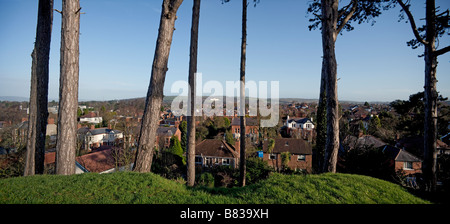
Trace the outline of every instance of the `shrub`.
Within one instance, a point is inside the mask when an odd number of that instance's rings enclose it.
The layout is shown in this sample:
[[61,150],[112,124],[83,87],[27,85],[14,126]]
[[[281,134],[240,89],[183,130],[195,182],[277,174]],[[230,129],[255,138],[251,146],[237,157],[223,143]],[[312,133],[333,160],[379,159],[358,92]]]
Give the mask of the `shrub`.
[[267,162],[259,158],[248,158],[247,161],[247,171],[246,180],[248,184],[252,184],[257,182],[268,178],[270,174],[270,173],[274,171],[272,167],[269,166]]
[[213,188],[214,186],[214,176],[210,173],[209,172],[205,172],[205,173],[200,174],[197,179],[197,185],[202,186],[210,187]]

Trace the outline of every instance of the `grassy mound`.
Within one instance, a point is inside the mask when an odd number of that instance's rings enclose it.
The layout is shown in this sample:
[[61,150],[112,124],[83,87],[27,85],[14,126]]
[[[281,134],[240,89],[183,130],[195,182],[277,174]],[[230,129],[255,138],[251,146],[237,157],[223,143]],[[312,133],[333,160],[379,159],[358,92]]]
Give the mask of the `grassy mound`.
[[253,185],[242,188],[204,188],[200,187],[190,188],[182,184],[161,177],[151,173],[143,174],[131,172],[119,172],[110,174],[101,174],[90,173],[70,176],[44,175],[4,179],[0,180],[0,204],[17,203],[37,203],[52,204],[67,203],[100,204],[118,203],[131,204],[135,203],[156,204],[254,204],[327,204],[331,203],[354,204],[380,203],[388,204],[429,203],[412,195],[399,186],[385,181],[365,176],[345,174],[332,174],[310,175],[303,176],[274,174],[266,180]]

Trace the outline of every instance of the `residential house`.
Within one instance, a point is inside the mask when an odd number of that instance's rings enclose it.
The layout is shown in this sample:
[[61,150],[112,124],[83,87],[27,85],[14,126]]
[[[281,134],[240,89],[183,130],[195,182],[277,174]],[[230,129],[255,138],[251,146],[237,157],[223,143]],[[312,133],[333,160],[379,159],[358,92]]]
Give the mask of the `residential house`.
[[444,155],[442,154],[450,155],[450,146],[444,142],[440,140],[437,140],[437,147],[438,155]]
[[181,132],[177,127],[171,126],[173,127],[158,127],[157,132],[156,140],[155,141],[155,145],[159,148],[169,148],[170,144],[170,138],[171,140],[172,136],[176,136],[180,142],[181,140]]
[[87,114],[81,117],[80,118],[80,123],[84,123],[98,124],[102,123],[103,119],[103,118],[99,116],[98,117],[96,113],[91,111]]
[[[423,141],[424,143],[423,137],[419,136],[411,137],[406,137],[396,140],[396,142],[395,147],[403,149],[413,154],[418,155],[422,155],[424,151],[424,146]],[[438,139],[436,139],[436,148],[438,153],[443,153],[445,154],[449,149],[448,145],[446,144],[442,141]]]
[[349,135],[343,141],[341,145],[343,148],[344,146],[345,151],[353,150],[354,149],[371,147],[378,148],[387,145],[386,143],[379,139],[371,135],[362,135],[358,137],[353,136]]
[[[13,143],[15,148],[19,148],[23,146],[26,146],[28,137],[28,128],[29,123],[27,119],[22,119],[22,122],[13,126],[12,129],[12,137]],[[48,118],[48,123],[46,127],[46,136],[51,136],[51,140],[52,140],[56,139],[57,129],[56,123],[55,125],[54,123],[54,119],[52,118]]]
[[354,120],[361,119],[362,119],[366,118],[369,114],[370,113],[366,110],[361,108],[357,108],[359,109],[353,110],[352,118],[353,116]]
[[48,120],[46,128],[46,135],[49,136],[53,136],[57,135],[57,125],[55,123],[55,119],[51,118],[48,118]]
[[[122,131],[105,128],[99,128],[95,129],[88,129],[84,135],[84,141],[86,145],[88,150],[90,149],[91,150],[99,147],[103,145],[107,145],[111,146],[115,145],[119,143],[123,140],[123,135]],[[78,133],[82,133],[83,131],[79,129]],[[86,130],[86,127],[82,129]]]
[[313,122],[311,118],[290,118],[288,114],[285,124],[286,128],[286,133],[291,136],[293,137],[300,138],[311,141],[314,134],[314,129],[315,127]]
[[389,145],[385,145],[387,146],[382,147],[382,152],[386,155],[389,162],[389,166],[396,172],[401,171],[405,173],[407,175],[412,175],[418,173],[422,173],[422,161],[421,159],[406,151],[406,150],[395,147]]
[[20,147],[26,146],[27,142],[28,127],[29,123],[28,121],[24,121],[20,123],[15,125],[13,128],[12,132],[12,136],[13,144],[15,149],[22,148]]
[[204,167],[221,166],[230,166],[236,169],[239,165],[239,150],[237,150],[232,146],[231,146],[223,140],[213,139],[205,139],[196,145],[195,152],[195,162],[196,166]]
[[290,118],[288,114],[285,124],[287,128],[294,128],[308,130],[313,130],[314,128],[314,124],[310,118]]
[[[256,142],[258,140],[259,128],[258,123],[256,118],[248,117],[246,117],[245,120],[246,125],[245,130],[246,137],[250,138],[252,142]],[[234,117],[236,118],[232,118],[231,125],[231,130],[232,134],[235,139],[239,139],[240,137],[240,117]]]
[[268,144],[268,140],[265,140],[263,144],[263,160],[268,162],[268,165],[273,167],[278,170],[281,170],[283,167],[282,161],[281,154],[286,152],[290,153],[290,158],[288,163],[288,167],[293,170],[303,170],[307,172],[311,172],[312,166],[312,148],[311,144],[302,139],[284,138],[275,139],[275,144],[273,149],[269,151]]
[[183,116],[175,116],[171,113],[169,113],[167,117],[166,115],[161,121],[160,119],[160,127],[161,125],[166,126],[171,126],[178,127],[183,120],[183,119],[187,119]]

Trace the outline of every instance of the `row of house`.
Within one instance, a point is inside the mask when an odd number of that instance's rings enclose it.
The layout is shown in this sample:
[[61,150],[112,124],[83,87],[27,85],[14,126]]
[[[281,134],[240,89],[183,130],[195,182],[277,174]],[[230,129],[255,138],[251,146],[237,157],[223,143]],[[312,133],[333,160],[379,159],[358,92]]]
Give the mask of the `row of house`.
[[[269,149],[267,140],[264,142],[262,151],[258,152],[258,156],[270,166],[279,171],[284,168],[281,154],[288,152],[290,157],[286,166],[293,170],[311,172],[312,170],[312,146],[306,141],[301,139],[283,138],[275,139],[275,143],[273,149]],[[196,144],[196,150],[195,163],[197,167],[208,168],[216,166],[230,166],[234,168],[238,168],[240,155],[239,144],[231,145],[223,140],[215,139],[206,139]],[[386,159],[392,171],[401,171],[408,175],[413,175],[421,172],[422,164],[422,160],[405,150],[382,143],[370,136],[365,136],[357,139],[353,147],[358,147],[364,145],[370,145],[377,146],[386,155]],[[112,152],[114,146],[103,146],[93,152],[76,158],[77,173],[90,172],[106,173],[116,171],[117,165]],[[131,162],[128,164],[122,164],[120,169],[131,168]],[[46,163],[53,160],[47,158],[53,154],[51,153],[46,154]]]
[[[266,143],[261,155],[261,159],[268,162],[268,164],[278,170],[283,168],[280,154],[284,152],[290,152],[290,159],[288,167],[295,170],[300,170],[311,171],[312,151],[310,144],[303,140],[299,139],[276,139],[274,149],[269,151]],[[197,167],[206,168],[210,168],[216,166],[229,166],[235,168],[239,168],[240,154],[239,147],[233,146],[227,143],[223,140],[213,139],[205,139],[196,145],[195,163]],[[116,161],[113,154],[113,146],[103,146],[90,153],[77,157],[76,160],[77,173],[91,172],[104,173],[114,172],[117,167]],[[130,168],[133,164],[122,164],[120,169]],[[55,156],[51,152],[48,156]],[[47,161],[54,161],[54,159]]]
[[[315,127],[312,118],[298,117],[292,117],[287,116],[284,124],[291,136],[299,135],[299,138],[276,138],[273,149],[269,149],[267,140],[263,141],[262,150],[258,153],[257,157],[259,157],[277,170],[284,169],[281,153],[289,153],[289,159],[286,166],[293,170],[303,170],[307,172],[312,172],[312,146],[308,141],[313,135]],[[77,158],[77,162],[78,172],[112,172],[117,165],[113,162],[111,149],[98,150],[100,148],[109,146],[111,147],[123,143],[124,136],[122,132],[109,128],[99,128],[97,129],[84,127],[78,130],[84,140],[84,144],[92,152]],[[233,145],[228,144],[224,140],[214,139],[207,139],[197,143],[196,148],[196,157],[195,161],[196,165],[204,168],[214,166],[230,166],[236,168],[239,166],[239,155],[240,157],[239,140]],[[421,171],[421,160],[405,150],[384,144],[382,149],[392,161],[393,169],[399,170],[401,169],[410,175]],[[183,120],[183,117],[177,117],[162,113],[161,125],[157,130],[157,136],[155,144],[160,148],[168,148],[170,144],[170,138],[176,136],[181,142],[181,133],[178,127],[179,123]],[[255,118],[246,118],[246,136],[256,142],[259,136],[259,127]],[[231,120],[231,132],[237,141],[240,137],[240,118],[233,117]],[[83,122],[91,123],[102,122],[92,113],[83,116]],[[365,137],[355,142],[362,141],[367,141],[367,137]],[[84,120],[85,119],[98,119],[96,120]]]

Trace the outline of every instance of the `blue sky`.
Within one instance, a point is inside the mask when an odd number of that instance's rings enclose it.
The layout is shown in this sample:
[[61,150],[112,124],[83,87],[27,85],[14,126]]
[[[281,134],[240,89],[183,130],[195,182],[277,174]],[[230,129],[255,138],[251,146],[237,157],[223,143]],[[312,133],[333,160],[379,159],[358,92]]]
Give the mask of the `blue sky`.
[[[106,100],[145,97],[147,92],[159,23],[162,0],[81,0],[82,11],[86,13],[81,19],[79,100]],[[408,99],[409,95],[424,90],[424,60],[416,56],[423,53],[423,47],[413,50],[405,44],[414,37],[409,24],[398,22],[399,6],[378,17],[374,26],[367,24],[355,25],[355,30],[338,37],[336,48],[338,67],[338,94],[340,100],[369,101],[392,101],[396,99]],[[263,81],[280,81],[280,97],[299,98],[318,98],[319,93],[322,49],[320,30],[308,31],[307,0],[261,0],[260,5],[248,7],[248,27],[246,80]],[[198,62],[198,72],[203,73],[203,83],[209,80],[217,80],[225,85],[225,81],[235,81],[239,79],[241,28],[241,1],[234,0],[223,5],[220,0],[203,0],[201,5]],[[34,45],[37,15],[37,1],[23,0],[0,0],[0,96],[29,96],[31,68],[31,53]],[[177,95],[169,91],[172,83],[179,80],[187,80],[188,74],[190,33],[192,1],[185,0],[179,10],[171,50],[165,85],[165,95]],[[50,61],[49,99],[57,99],[59,88],[59,60],[61,15],[55,11],[54,15]],[[446,97],[450,97],[450,53],[439,57],[438,76],[438,91]],[[424,1],[414,0],[412,10],[418,24],[425,22],[419,19],[425,17]],[[450,0],[436,0],[443,10],[449,8]],[[440,40],[440,48],[450,44],[450,38],[446,36]],[[61,0],[55,0],[55,9],[61,9]]]

